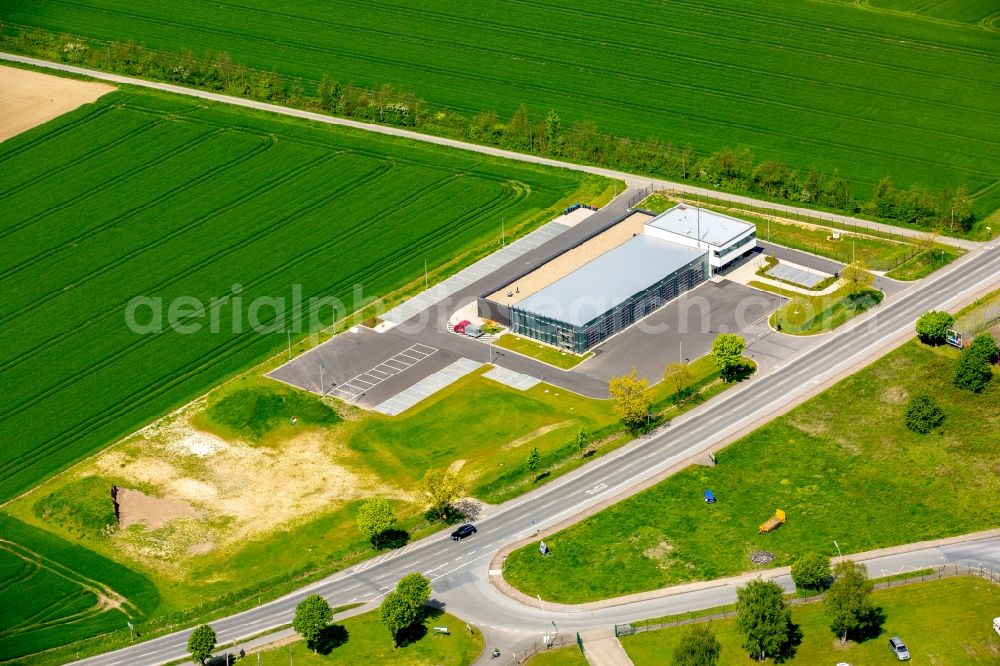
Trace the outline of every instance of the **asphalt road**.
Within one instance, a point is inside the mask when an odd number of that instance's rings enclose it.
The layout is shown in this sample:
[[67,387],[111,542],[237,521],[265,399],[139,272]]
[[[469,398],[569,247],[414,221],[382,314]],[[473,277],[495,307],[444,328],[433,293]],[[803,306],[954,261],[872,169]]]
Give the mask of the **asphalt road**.
[[[463,542],[452,542],[446,535],[434,536],[339,573],[272,602],[212,623],[222,643],[289,622],[296,604],[309,593],[320,593],[334,605],[356,602],[377,602],[405,572],[421,571],[431,578],[434,596],[450,612],[485,629],[489,646],[500,643],[507,650],[538,640],[543,630],[540,610],[504,596],[488,582],[488,562],[504,545],[530,536],[540,529],[565,521],[606,500],[627,496],[643,483],[660,476],[674,464],[722,443],[734,434],[768,418],[873,359],[912,336],[914,320],[927,309],[951,309],[964,300],[1000,285],[1000,252],[993,244],[970,254],[901,293],[896,300],[850,322],[768,374],[757,377],[684,415],[654,436],[633,443],[535,491],[502,505],[477,522],[479,533]],[[551,611],[544,622],[554,622],[563,634],[629,620],[718,605],[731,600],[735,591],[726,587],[711,587],[699,592],[584,612]],[[186,630],[81,662],[93,665],[156,664],[185,657]],[[969,545],[905,556],[906,566],[921,566],[968,555]],[[996,559],[997,543],[980,545],[982,555]]]

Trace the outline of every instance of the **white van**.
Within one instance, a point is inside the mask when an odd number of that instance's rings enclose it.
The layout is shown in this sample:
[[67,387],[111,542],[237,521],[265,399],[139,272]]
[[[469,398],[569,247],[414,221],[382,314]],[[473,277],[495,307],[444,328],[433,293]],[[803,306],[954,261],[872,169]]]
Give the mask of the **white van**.
[[1000,617],[997,617],[993,619],[993,628],[995,632],[999,635],[1000,635]]

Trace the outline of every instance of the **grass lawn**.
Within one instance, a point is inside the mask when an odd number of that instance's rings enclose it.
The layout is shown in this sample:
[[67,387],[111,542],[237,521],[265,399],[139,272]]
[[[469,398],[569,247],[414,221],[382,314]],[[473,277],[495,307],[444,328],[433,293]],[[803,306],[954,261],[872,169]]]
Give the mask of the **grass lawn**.
[[[174,51],[228,53],[234,63],[281,75],[312,91],[323,76],[369,89],[388,84],[427,100],[432,112],[425,127],[433,132],[435,113],[471,116],[492,111],[505,124],[523,103],[536,123],[554,110],[564,128],[592,120],[597,131],[694,149],[704,155],[726,146],[747,146],[758,160],[781,160],[798,173],[801,183],[813,167],[829,178],[836,168],[853,181],[853,191],[866,198],[876,180],[889,173],[902,190],[916,182],[934,192],[963,182],[975,196],[975,211],[982,217],[1000,204],[996,156],[1000,140],[1000,118],[989,94],[1000,75],[996,34],[966,19],[977,14],[950,3],[938,11],[954,20],[934,22],[845,2],[792,3],[781,0],[712,0],[658,5],[654,10],[636,0],[611,5],[597,0],[563,0],[470,12],[444,0],[423,3],[283,0],[165,5],[85,0],[70,3],[9,0],[3,4],[8,35],[20,24]],[[748,106],[756,109],[752,125],[745,120]],[[636,158],[635,169],[656,168]],[[592,151],[607,150],[596,139]]]
[[529,659],[526,664],[530,666],[587,666],[588,662],[586,658],[577,646],[568,646],[547,650],[539,653]]
[[[759,549],[775,554],[774,566],[788,565],[808,550],[830,554],[836,539],[845,554],[995,527],[1000,519],[1000,472],[995,465],[1000,425],[1000,381],[993,381],[981,395],[961,392],[950,385],[957,352],[946,349],[933,349],[911,342],[717,453],[718,467],[692,467],[624,501],[545,539],[552,553],[541,559],[536,542],[514,552],[506,560],[504,575],[508,581],[526,593],[562,603],[578,603],[649,590],[695,580],[706,580],[753,570],[748,554]],[[905,429],[903,411],[909,395],[918,389],[933,393],[947,416],[940,432],[922,436]],[[770,534],[758,535],[757,526],[780,508],[787,512],[788,522]],[[709,506],[701,499],[704,488],[713,489],[719,502]]]
[[572,368],[593,355],[593,352],[588,352],[583,355],[560,351],[546,344],[510,333],[506,333],[497,340],[494,345],[501,348],[511,350],[564,370]]
[[785,296],[790,300],[770,317],[769,324],[784,333],[794,335],[809,335],[828,332],[841,325],[853,317],[864,312],[876,303],[870,296],[852,300],[849,286],[845,285],[826,295],[810,295],[788,290],[757,281],[750,281],[749,286]]
[[[318,654],[307,648],[304,641],[262,652],[260,658],[260,665],[286,666],[291,658],[293,664],[309,666],[336,665],[355,666],[361,664],[397,664],[401,666],[467,666],[479,657],[483,649],[483,636],[476,628],[471,636],[464,621],[440,611],[432,611],[422,624],[426,632],[418,639],[395,649],[389,633],[381,623],[377,610],[334,623],[339,644],[326,654]],[[434,635],[432,627],[448,627],[451,635]]]
[[898,280],[905,281],[917,280],[950,263],[962,255],[966,251],[948,245],[936,244],[930,249],[924,251],[899,265],[886,273],[887,277]]
[[[783,663],[810,666],[816,664],[831,664],[842,661],[857,665],[897,664],[886,645],[889,637],[900,636],[911,652],[913,663],[940,664],[955,666],[996,664],[1000,659],[1000,638],[992,631],[992,620],[1000,606],[1000,588],[984,580],[963,576],[907,585],[875,591],[873,599],[886,615],[881,636],[861,643],[850,642],[843,646],[831,631],[821,602],[793,605],[792,620],[802,632],[802,640],[793,658]],[[659,666],[671,654],[689,627],[674,627],[624,637],[621,643],[636,666]],[[722,646],[720,665],[739,666],[763,663],[749,658],[741,648],[742,638],[736,629],[734,619],[712,621],[711,626]]]

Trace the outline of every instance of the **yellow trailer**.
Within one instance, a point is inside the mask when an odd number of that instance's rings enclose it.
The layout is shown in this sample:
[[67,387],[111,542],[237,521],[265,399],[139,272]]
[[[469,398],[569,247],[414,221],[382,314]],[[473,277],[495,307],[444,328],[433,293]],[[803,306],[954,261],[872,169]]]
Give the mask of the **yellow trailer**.
[[786,522],[786,515],[784,511],[777,509],[774,516],[764,523],[759,526],[759,533],[766,533],[775,529],[780,525]]

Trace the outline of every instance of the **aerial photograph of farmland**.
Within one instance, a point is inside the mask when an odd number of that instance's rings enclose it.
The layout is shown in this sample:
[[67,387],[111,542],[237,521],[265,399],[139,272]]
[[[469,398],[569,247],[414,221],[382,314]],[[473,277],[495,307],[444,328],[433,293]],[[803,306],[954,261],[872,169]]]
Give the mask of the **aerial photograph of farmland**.
[[659,2],[370,0],[0,0],[0,665],[296,664],[515,665],[970,664],[1000,664],[1000,5],[994,0],[663,0]]

